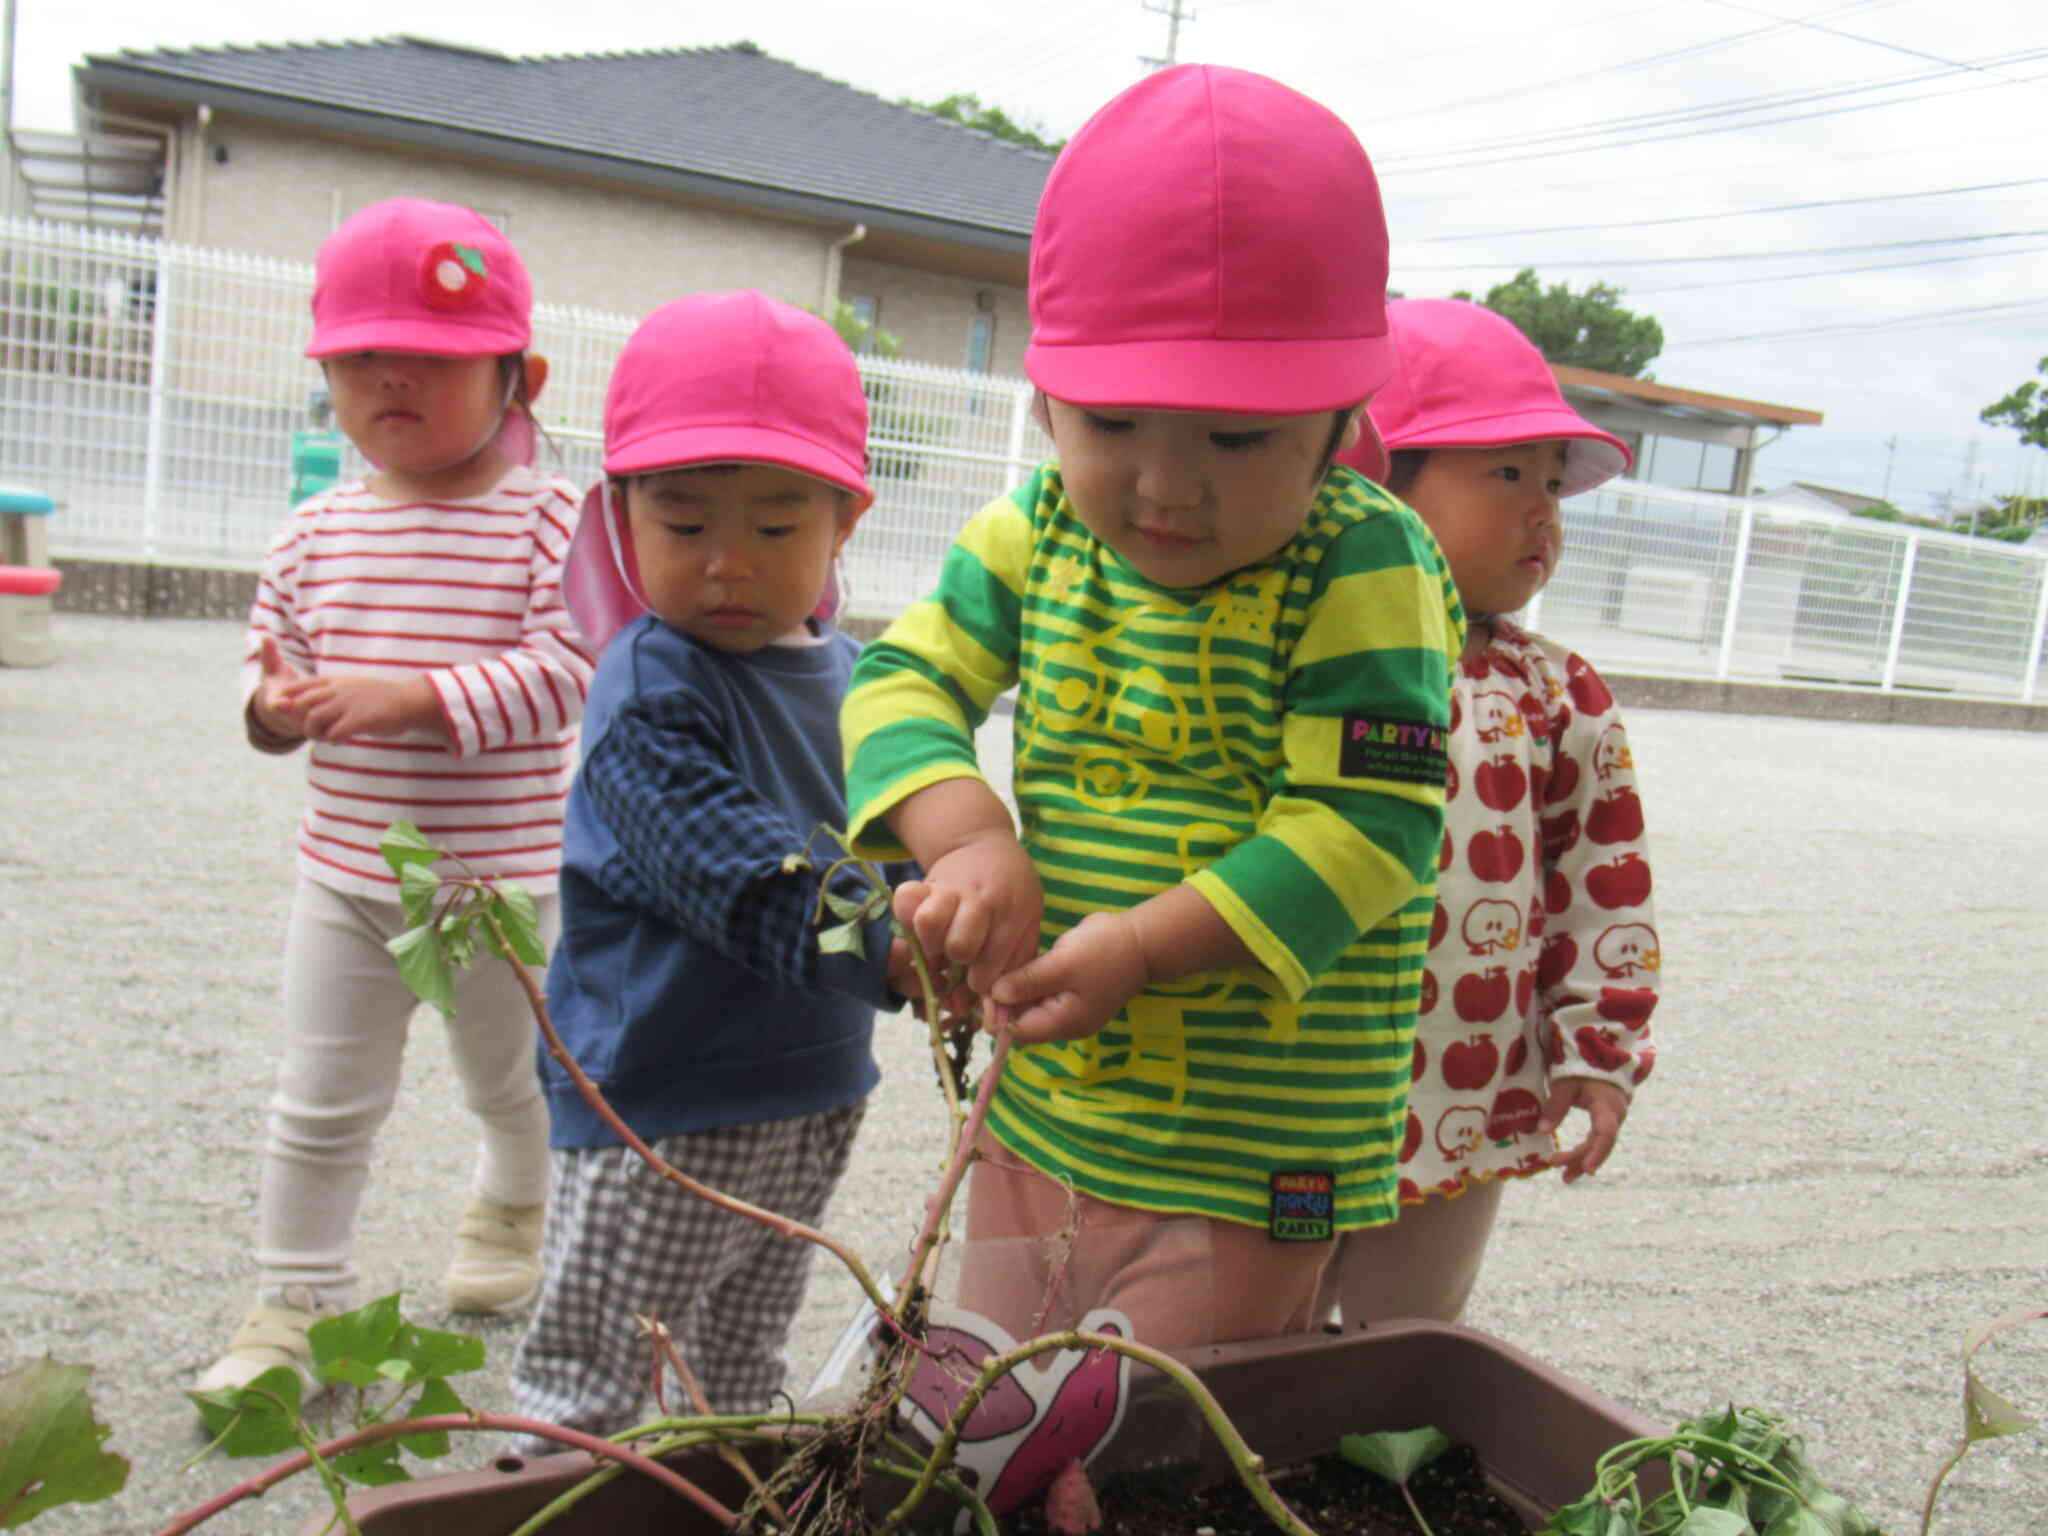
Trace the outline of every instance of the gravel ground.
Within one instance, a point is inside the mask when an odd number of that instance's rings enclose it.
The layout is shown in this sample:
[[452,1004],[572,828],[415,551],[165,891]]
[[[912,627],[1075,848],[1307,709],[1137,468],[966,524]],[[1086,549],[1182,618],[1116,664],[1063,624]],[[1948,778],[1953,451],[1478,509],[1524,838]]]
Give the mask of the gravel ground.
[[[2040,992],[2048,892],[2048,736],[1639,710],[1630,720],[1651,822],[1665,945],[1664,1057],[1608,1171],[1570,1190],[1551,1180],[1512,1193],[1470,1321],[1664,1423],[1738,1400],[1773,1407],[1804,1431],[1821,1472],[1899,1535],[1914,1528],[1926,1482],[1959,1426],[1959,1340],[1971,1325],[2019,1306],[2048,1307],[2048,1016]],[[139,1536],[246,1473],[231,1463],[184,1467],[201,1443],[179,1389],[227,1339],[246,1301],[260,1115],[274,1066],[277,981],[301,771],[243,746],[232,708],[239,625],[59,615],[56,666],[0,672],[0,1264],[0,1362],[43,1356],[94,1365],[94,1402],[134,1472],[114,1501],[45,1515],[36,1530]],[[422,1017],[401,1102],[383,1138],[359,1233],[368,1294],[404,1288],[419,1322],[452,1327],[436,1296],[472,1146],[437,1025]],[[883,1021],[885,1082],[828,1225],[892,1272],[938,1165],[941,1123],[913,1028]],[[1980,1446],[1948,1484],[1936,1528],[1951,1536],[2016,1536],[2048,1527],[2048,1431]],[[2048,1414],[2048,1324],[2008,1332],[1978,1357],[1988,1379],[2024,1410]],[[822,1265],[793,1343],[794,1380],[807,1381],[856,1301],[851,1285]],[[205,1529],[281,1536],[317,1507],[317,1490],[303,1478]],[[517,1322],[483,1326],[492,1361],[466,1390],[476,1407],[502,1410]]]

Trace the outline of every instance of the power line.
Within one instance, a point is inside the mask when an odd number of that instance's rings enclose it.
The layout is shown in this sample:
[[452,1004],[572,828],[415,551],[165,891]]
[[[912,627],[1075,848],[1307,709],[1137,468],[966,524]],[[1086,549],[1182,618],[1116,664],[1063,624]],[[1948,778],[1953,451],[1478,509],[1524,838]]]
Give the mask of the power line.
[[2048,177],[2035,177],[1970,186],[1761,206],[1708,213],[1614,222],[1542,227],[1422,237],[1411,243],[1445,243],[1527,237],[1561,233],[1584,232],[1648,228],[1732,218],[1802,212],[1922,198],[1985,193],[2048,184]]
[[1956,318],[2048,307],[2048,297],[1939,311],[1929,311],[1883,320],[1853,322],[1772,332],[1667,342],[1665,352],[1712,346],[1790,339],[1817,335],[1880,331],[1948,321]]
[[[1479,141],[1445,150],[1419,153],[1412,160],[1444,158],[1442,165],[1412,165],[1399,156],[1378,158],[1375,163],[1383,174],[1421,175],[1489,167],[1526,160],[1628,148],[1702,136],[1775,127],[2033,82],[2037,75],[1928,91],[1883,101],[1834,106],[1821,111],[1782,114],[1749,122],[1702,124],[1713,118],[1762,108],[1741,104],[1717,104],[1685,114],[1663,113],[1597,122],[1511,140]],[[1782,104],[1798,104],[1876,90],[1909,87],[1941,78],[1940,73],[1806,93]],[[1625,130],[1646,125],[1676,126],[1679,131],[1619,138]],[[2048,56],[2048,48],[2008,57],[1997,62],[2030,62]],[[1477,159],[1448,158],[1481,154],[1493,149],[1524,151]],[[1603,136],[1616,142],[1571,145],[1567,140]]]
[[1887,272],[1920,267],[2033,255],[2048,252],[2048,246],[2032,246],[2009,251],[1973,253],[1949,257],[1929,258],[1913,261],[1818,269],[1814,271],[1691,283],[1659,288],[1628,289],[1631,299],[1663,294],[1696,292],[1705,289],[1739,286],[1748,286],[1834,276]]
[[1781,260],[1978,243],[1987,241],[2048,236],[2048,227],[2008,232],[1994,232],[1826,247],[1744,252],[1727,252],[1692,256],[1658,257],[1545,258],[1539,262],[1525,260],[1427,265],[1399,264],[1404,272],[1444,272],[1514,270],[1535,266],[1550,268],[1605,268],[1702,264],[1708,263]]
[[[1577,85],[1611,75],[1635,73],[1669,63],[1685,61],[1730,47],[1761,39],[1791,28],[1791,23],[1782,21],[1779,25],[1736,32],[1567,75],[1550,77],[1523,87],[1419,107],[1411,110],[1362,120],[1374,127],[1458,111],[1473,106],[1495,107],[1501,103]],[[1829,14],[1864,9],[1880,0],[1852,0]]]

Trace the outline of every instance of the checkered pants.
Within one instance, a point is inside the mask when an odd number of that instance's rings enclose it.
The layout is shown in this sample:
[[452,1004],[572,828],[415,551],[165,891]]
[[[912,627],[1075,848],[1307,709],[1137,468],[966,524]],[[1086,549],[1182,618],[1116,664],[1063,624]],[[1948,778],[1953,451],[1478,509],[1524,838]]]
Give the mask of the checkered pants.
[[[815,1245],[779,1235],[752,1221],[718,1209],[659,1177],[629,1148],[557,1149],[545,1231],[543,1287],[514,1364],[512,1386],[515,1412],[603,1436],[651,1417],[650,1342],[641,1337],[635,1314],[664,1322],[715,1412],[753,1412],[769,1407],[787,1372],[786,1335],[802,1299]],[[815,1227],[846,1166],[866,1104],[858,1103],[806,1117],[667,1137],[652,1144],[672,1165],[712,1188]],[[670,1413],[694,1413],[687,1395],[671,1374],[662,1387]],[[516,1447],[527,1454],[562,1448],[533,1441]]]

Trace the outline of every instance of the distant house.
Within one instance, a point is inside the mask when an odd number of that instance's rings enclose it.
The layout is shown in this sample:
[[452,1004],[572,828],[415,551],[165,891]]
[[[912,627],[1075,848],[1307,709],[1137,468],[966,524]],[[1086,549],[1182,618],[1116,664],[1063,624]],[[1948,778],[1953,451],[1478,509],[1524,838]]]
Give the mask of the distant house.
[[1752,484],[1756,454],[1790,427],[1822,424],[1822,412],[1706,393],[1557,363],[1552,370],[1568,400],[1583,416],[1627,442],[1634,456],[1629,478],[1672,488],[1747,496]]
[[1888,506],[1882,499],[1807,482],[1794,482],[1770,491],[1755,498],[1761,503],[1799,512],[1848,517],[1859,515]]
[[409,36],[370,41],[93,54],[74,70],[80,116],[78,136],[16,135],[15,160],[30,189],[30,212],[126,226],[164,239],[304,262],[340,220],[378,198],[405,193],[467,203],[498,222],[519,245],[543,301],[636,316],[687,290],[749,286],[828,313],[841,300],[902,341],[904,356],[949,366],[1019,374],[1027,327],[1024,294],[1031,218],[1052,157],[914,108],[899,106],[764,54],[752,45],[618,54],[521,58]]

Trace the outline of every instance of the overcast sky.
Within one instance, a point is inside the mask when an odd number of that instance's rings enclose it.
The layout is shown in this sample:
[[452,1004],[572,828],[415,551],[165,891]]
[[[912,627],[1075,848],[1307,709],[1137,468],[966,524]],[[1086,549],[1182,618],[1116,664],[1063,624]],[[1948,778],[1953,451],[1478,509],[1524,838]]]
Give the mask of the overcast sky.
[[1393,287],[1414,297],[1488,288],[1527,264],[1547,283],[1611,281],[1664,326],[1666,349],[1648,370],[1664,384],[1822,411],[1826,425],[1792,430],[1760,459],[1761,485],[1805,479],[1891,498],[1914,511],[2015,490],[2048,495],[2048,456],[1976,418],[2048,355],[2048,4],[2041,0],[1338,0],[753,0],[579,0],[353,0],[328,12],[247,0],[16,0],[15,126],[71,130],[70,69],[88,52],[369,38],[405,32],[530,54],[717,45],[750,38],[772,54],[891,99],[970,92],[1059,138],[1166,52],[1178,2],[1177,58],[1259,69],[1327,103],[1355,128],[1380,173],[1394,244]]

